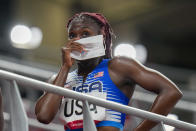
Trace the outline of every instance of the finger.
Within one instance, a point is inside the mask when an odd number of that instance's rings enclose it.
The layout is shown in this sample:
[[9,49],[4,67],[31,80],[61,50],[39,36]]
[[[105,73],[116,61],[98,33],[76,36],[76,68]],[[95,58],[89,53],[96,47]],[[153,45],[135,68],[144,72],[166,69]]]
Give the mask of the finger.
[[81,51],[85,51],[85,49],[81,46],[77,44],[73,43],[69,45],[64,47],[63,49],[66,50],[71,50],[72,52],[72,50],[77,48],[78,49]]
[[71,53],[73,51],[77,51],[81,53],[83,50],[83,49],[77,47],[73,47],[72,49],[71,47]]
[[83,49],[85,47],[81,44],[76,42],[72,42],[71,44],[70,42],[70,46],[74,46],[72,45],[77,46],[78,46],[78,47]]
[[67,51],[72,52],[73,51],[77,51],[81,53],[83,51],[81,47],[80,49],[78,46],[73,46],[69,48],[65,47],[62,48],[62,52],[66,53],[65,52]]
[[79,43],[75,42],[73,42],[73,45],[77,46],[83,50],[81,51],[87,52],[87,49],[86,51],[85,46]]
[[81,46],[84,47],[82,44],[74,41],[69,41],[66,46],[69,46],[74,44],[75,45]]

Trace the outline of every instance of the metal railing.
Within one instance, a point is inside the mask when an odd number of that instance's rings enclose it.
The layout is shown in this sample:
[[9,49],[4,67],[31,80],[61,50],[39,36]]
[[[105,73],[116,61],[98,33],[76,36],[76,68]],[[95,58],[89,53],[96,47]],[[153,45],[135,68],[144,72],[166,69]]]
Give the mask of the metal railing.
[[43,129],[51,131],[63,131],[64,129],[63,125],[56,124],[52,123],[48,124],[48,125],[40,123],[35,119],[31,118],[28,118],[26,113],[24,107],[19,91],[17,84],[15,81],[4,80],[0,80],[0,87],[2,90],[4,106],[4,110],[3,114],[6,126],[4,128],[5,131],[29,131],[29,126]]
[[9,113],[9,120],[8,122],[10,126],[7,126],[7,130],[10,131],[28,131],[28,119],[26,113],[26,112],[23,105],[22,100],[20,97],[20,95],[16,82],[12,80],[13,81],[9,81],[1,80],[3,97],[6,102],[5,103],[6,108],[6,112]]
[[[57,86],[43,82],[33,79],[19,75],[9,72],[1,70],[0,71],[0,77],[1,79],[14,80],[18,83],[24,85],[28,88],[32,87],[33,88],[46,91],[49,92],[55,93],[60,95],[68,97],[68,98],[79,99],[83,102],[84,107],[83,105],[84,110],[87,109],[87,110],[83,112],[86,112],[84,120],[84,127],[85,131],[91,131],[96,130],[94,122],[93,122],[88,109],[88,102],[107,108],[115,110],[126,114],[130,114],[135,116],[143,118],[162,123],[173,126],[178,128],[194,131],[196,130],[196,125],[189,123],[177,120],[174,120],[161,115],[160,115],[146,111],[131,107],[127,106],[117,103],[109,101],[103,99],[99,99],[96,97],[84,94],[67,89]],[[93,123],[91,125],[91,128],[89,128],[89,123]],[[87,120],[88,122],[85,121]]]
[[[64,126],[59,124],[54,123],[46,124],[48,125],[44,124],[43,124],[37,121],[36,119],[32,118],[28,118],[28,123],[26,122],[27,123],[23,123],[23,127],[22,128],[26,126],[28,127],[28,126],[37,128],[42,129],[49,131],[64,131]],[[10,118],[10,114],[7,112],[3,112],[5,124],[10,123],[10,122],[12,119]],[[9,126],[10,125],[6,126],[4,131],[11,131],[11,129],[10,129],[12,126],[13,125]],[[27,131],[29,130],[24,130]],[[25,113],[24,115],[26,115]]]
[[[27,122],[27,116],[24,110],[24,107],[22,101],[21,102],[22,98],[20,96],[17,84],[15,81],[4,80],[0,80],[1,87],[3,91],[2,93],[4,94],[4,103],[5,103],[4,107],[7,112],[3,112],[5,123],[6,121],[5,131],[12,131],[17,130],[24,131],[28,131],[28,126],[32,127],[39,128],[50,131],[63,131],[64,129],[63,125],[52,123],[46,125],[39,122],[36,119],[30,118],[29,117]],[[88,129],[84,129],[86,130],[91,129],[89,130],[93,130],[91,126],[89,126],[89,125],[93,125],[92,122],[91,118],[88,112],[89,112],[89,109],[87,105],[86,104],[88,103],[84,104],[84,113],[85,119],[84,117],[84,122],[89,123],[84,125],[88,125],[88,126]],[[165,131],[163,124],[162,123],[152,129],[152,131],[157,131],[157,130],[161,131]],[[16,119],[15,118],[22,120],[23,121],[16,121],[21,123],[15,124],[14,125]],[[17,102],[16,108],[13,108],[13,104],[12,103],[16,104]],[[134,118],[131,119],[135,120]],[[16,97],[11,97],[14,96]],[[19,114],[21,115],[18,115]],[[15,119],[12,119],[13,118]],[[91,124],[90,123],[91,121]]]

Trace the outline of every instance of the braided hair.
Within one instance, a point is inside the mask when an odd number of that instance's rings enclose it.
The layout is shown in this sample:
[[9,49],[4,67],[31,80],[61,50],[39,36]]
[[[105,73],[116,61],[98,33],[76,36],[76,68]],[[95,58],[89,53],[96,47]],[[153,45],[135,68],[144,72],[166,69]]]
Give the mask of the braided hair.
[[110,25],[106,19],[102,14],[98,13],[80,12],[82,13],[75,14],[73,17],[72,16],[69,20],[67,24],[67,30],[73,21],[78,21],[88,19],[92,20],[100,26],[101,30],[105,33],[104,40],[105,47],[106,51],[105,50],[106,56],[105,54],[104,58],[109,59],[112,57],[111,51],[112,41],[112,37],[113,33],[112,29]]

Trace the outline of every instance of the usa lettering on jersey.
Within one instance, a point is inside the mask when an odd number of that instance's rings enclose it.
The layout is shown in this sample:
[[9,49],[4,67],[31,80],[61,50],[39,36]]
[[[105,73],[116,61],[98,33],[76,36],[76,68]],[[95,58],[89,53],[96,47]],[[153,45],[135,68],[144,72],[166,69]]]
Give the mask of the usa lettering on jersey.
[[[65,122],[66,120],[67,125],[69,125],[70,129],[76,129],[82,127],[83,113],[83,106],[81,101],[72,99],[65,98],[64,105],[64,109],[63,113]],[[97,81],[89,84],[85,84],[82,86],[78,84],[71,88],[75,91],[80,92],[93,96],[101,98],[106,99],[106,93],[103,92],[103,85],[101,81]],[[104,120],[105,116],[105,108],[100,107],[95,105],[96,104],[89,104],[89,108],[91,113],[91,115],[96,122]]]

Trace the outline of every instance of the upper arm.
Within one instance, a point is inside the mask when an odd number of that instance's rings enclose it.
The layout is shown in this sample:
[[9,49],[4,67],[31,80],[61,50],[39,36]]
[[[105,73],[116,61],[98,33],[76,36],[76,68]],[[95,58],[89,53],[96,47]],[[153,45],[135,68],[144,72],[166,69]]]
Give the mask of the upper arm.
[[156,93],[164,92],[169,90],[170,91],[175,91],[180,93],[180,92],[174,83],[167,78],[163,75],[160,73],[156,71],[151,69],[144,66],[138,62],[136,60],[123,57],[118,57],[120,58],[116,58],[115,63],[116,63],[116,67],[122,67],[117,69],[118,70],[120,70],[121,74],[122,75],[127,78],[132,79],[135,83],[139,85],[145,89]]

